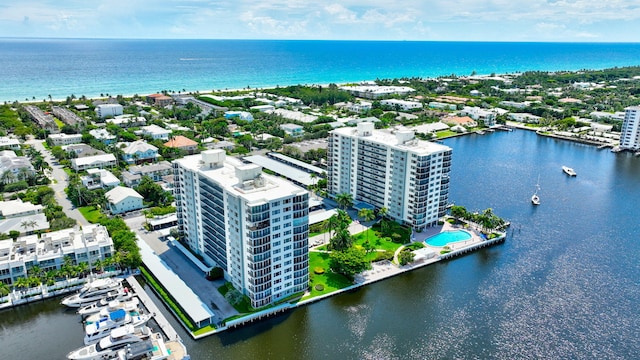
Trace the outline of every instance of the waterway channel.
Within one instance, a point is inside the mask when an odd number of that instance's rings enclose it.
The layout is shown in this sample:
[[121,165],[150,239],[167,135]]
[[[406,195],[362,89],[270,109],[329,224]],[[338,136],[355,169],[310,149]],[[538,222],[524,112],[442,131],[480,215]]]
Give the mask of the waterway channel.
[[[517,130],[449,139],[444,142],[454,149],[450,200],[471,210],[482,210],[489,207],[512,223],[506,243],[440,263],[304,307],[277,317],[219,335],[193,342],[168,315],[184,340],[193,359],[328,359],[533,358],[635,358],[640,351],[640,317],[637,303],[640,293],[640,268],[638,264],[640,229],[636,224],[640,199],[640,158],[624,153],[615,154],[590,146],[537,136],[532,132]],[[79,317],[51,300],[0,312],[0,357],[10,359],[61,359],[70,350],[83,344]],[[529,202],[539,175],[541,205],[535,207]],[[570,179],[561,170],[562,165],[573,167],[579,175]]]

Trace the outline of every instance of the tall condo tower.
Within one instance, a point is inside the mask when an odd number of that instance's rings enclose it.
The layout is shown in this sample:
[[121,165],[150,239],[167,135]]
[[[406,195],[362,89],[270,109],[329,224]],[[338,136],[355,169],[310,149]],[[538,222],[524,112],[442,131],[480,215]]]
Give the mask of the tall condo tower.
[[222,267],[227,280],[249,297],[254,308],[265,306],[290,295],[307,289],[309,277],[308,272],[308,192],[283,179],[263,174],[261,166],[245,164],[234,158],[227,158],[223,150],[210,150],[174,161],[175,192],[179,228],[190,248],[203,257],[208,265]]
[[357,128],[340,128],[331,132],[328,150],[328,189],[331,194],[350,193],[356,201],[365,202],[379,209],[385,207],[390,217],[415,229],[423,229],[437,224],[438,218],[445,214],[448,202],[449,178],[452,150],[446,146],[416,139],[413,131],[405,129],[398,129],[390,131],[375,130],[373,122],[358,123]]
[[633,106],[625,108],[625,115],[622,127],[620,139],[620,147],[624,149],[634,150],[640,150],[640,106]]

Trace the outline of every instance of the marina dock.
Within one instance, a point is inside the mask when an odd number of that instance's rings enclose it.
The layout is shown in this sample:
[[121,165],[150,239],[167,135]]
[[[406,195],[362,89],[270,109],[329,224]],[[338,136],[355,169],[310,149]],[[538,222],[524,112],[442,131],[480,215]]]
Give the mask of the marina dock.
[[181,340],[178,334],[153,301],[135,278],[133,275],[126,277],[126,280],[132,288],[133,290],[149,313],[152,313],[155,320],[161,330],[168,340]]

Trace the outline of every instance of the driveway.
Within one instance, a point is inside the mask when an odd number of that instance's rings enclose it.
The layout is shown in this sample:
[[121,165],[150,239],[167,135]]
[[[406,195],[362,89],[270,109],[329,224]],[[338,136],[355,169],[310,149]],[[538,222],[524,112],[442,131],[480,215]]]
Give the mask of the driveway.
[[43,140],[31,139],[24,143],[31,145],[42,154],[45,160],[52,169],[50,173],[46,173],[49,178],[52,182],[49,186],[54,190],[56,201],[60,205],[67,216],[75,220],[79,225],[84,226],[89,224],[82,214],[77,210],[69,200],[64,190],[68,185],[68,180],[67,175],[63,169],[63,166],[59,165],[56,160],[47,149],[44,148],[43,144]]
[[139,216],[129,217],[124,219],[127,224],[132,231],[136,232],[171,269],[175,273],[189,286],[200,299],[214,311],[218,318],[218,322],[222,320],[238,313],[226,300],[216,289],[224,284],[224,280],[209,281],[205,279],[205,274],[194,264],[177,248],[171,245],[169,241],[163,241],[159,239],[159,233],[155,231],[149,232],[143,229],[142,225],[145,221],[144,215]]

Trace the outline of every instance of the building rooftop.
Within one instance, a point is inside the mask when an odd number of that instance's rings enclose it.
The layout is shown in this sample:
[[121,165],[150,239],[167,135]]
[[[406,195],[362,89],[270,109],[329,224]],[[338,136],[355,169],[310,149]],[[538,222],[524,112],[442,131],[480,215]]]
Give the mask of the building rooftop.
[[254,164],[246,164],[238,159],[226,156],[223,150],[207,150],[200,154],[187,157],[174,161],[193,171],[198,171],[202,175],[209,178],[223,187],[229,193],[244,199],[249,203],[258,204],[295,194],[305,194],[305,190],[281,178],[262,173],[262,167]]
[[197,142],[186,137],[181,135],[178,135],[171,138],[165,144],[164,142],[164,146],[174,148],[181,148],[186,147],[197,146],[198,144]]
[[403,128],[398,128],[390,131],[374,130],[374,123],[359,123],[357,128],[352,127],[335,129],[331,133],[336,133],[344,136],[358,138],[404,151],[409,151],[421,155],[428,155],[432,153],[450,150],[450,147],[427,141],[416,139],[414,131]]
[[97,155],[80,158],[73,159],[71,160],[72,164],[76,167],[81,166],[86,166],[94,164],[99,164],[107,162],[114,162],[117,160],[113,154],[100,154],[102,155]]
[[134,154],[140,152],[145,152],[150,150],[152,151],[156,151],[159,149],[158,148],[142,140],[138,140],[131,143],[124,148],[123,147],[123,152],[126,154]]
[[109,191],[105,194],[110,203],[118,203],[127,198],[128,197],[134,197],[138,198],[143,199],[143,196],[131,188],[121,186],[117,186]]
[[33,204],[29,202],[24,202],[20,199],[15,199],[17,200],[0,201],[0,217],[10,218],[17,214],[21,214],[29,212],[39,213],[43,211],[43,206],[38,204],[38,205]]

